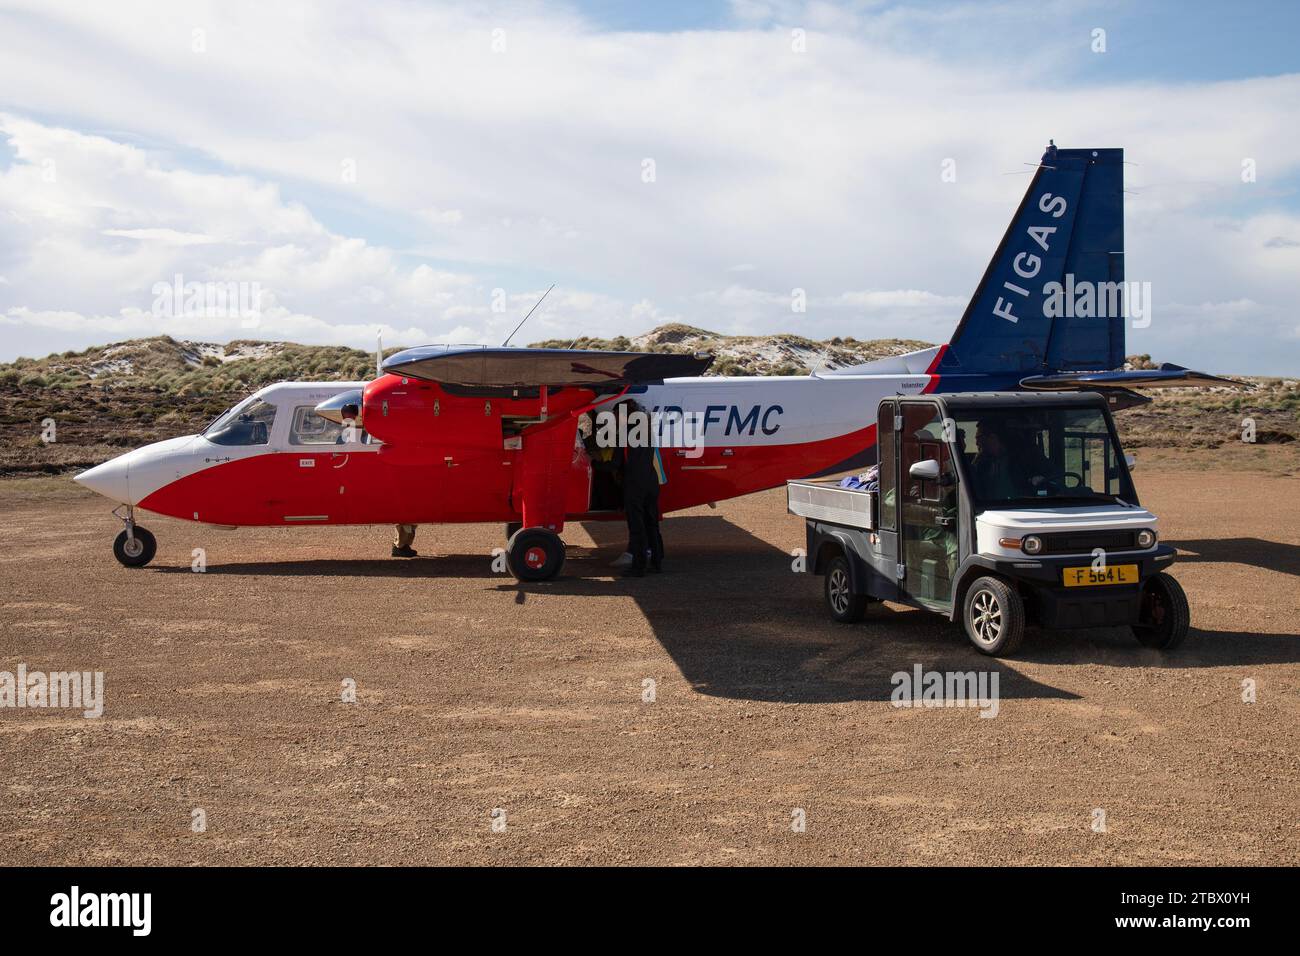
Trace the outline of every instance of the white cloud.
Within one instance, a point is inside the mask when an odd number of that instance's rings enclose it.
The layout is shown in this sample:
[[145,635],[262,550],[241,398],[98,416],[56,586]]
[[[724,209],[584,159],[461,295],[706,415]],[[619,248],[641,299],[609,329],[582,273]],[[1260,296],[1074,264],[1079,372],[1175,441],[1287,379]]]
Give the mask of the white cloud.
[[[82,313],[97,336],[132,308],[147,311],[150,285],[179,271],[196,280],[260,281],[278,303],[262,334],[298,334],[368,346],[377,324],[434,341],[453,335],[499,342],[550,281],[560,283],[522,339],[635,333],[667,317],[726,331],[785,330],[810,335],[947,337],[1028,181],[1023,173],[1049,135],[1066,145],[1124,145],[1128,151],[1128,276],[1153,281],[1159,301],[1257,300],[1261,362],[1297,363],[1289,306],[1300,292],[1293,251],[1270,240],[1300,235],[1284,186],[1300,169],[1300,75],[1220,83],[1056,85],[1044,81],[1056,44],[1022,55],[944,60],[913,49],[918,29],[947,18],[973,34],[1023,13],[1023,6],[948,5],[921,11],[866,4],[737,3],[737,30],[666,34],[600,33],[573,11],[528,4],[433,8],[389,1],[305,8],[249,3],[87,6],[30,0],[0,15],[0,83],[12,114],[3,121],[16,160],[0,179],[0,270],[11,280],[0,300],[9,317]],[[1214,367],[1221,352],[1199,334],[1169,329],[1131,335],[1130,350],[1159,345],[1162,358]],[[796,287],[809,290],[809,312],[793,313],[780,299]],[[808,30],[807,53],[791,51],[790,25]],[[1241,182],[1242,159],[1257,160],[1259,182]],[[492,312],[491,291],[508,289],[508,311]],[[943,160],[955,160],[956,183],[940,180]],[[493,52],[493,30],[504,30],[505,51]],[[644,159],[654,160],[654,182],[643,182]],[[194,52],[194,29],[203,29],[205,52]],[[719,275],[745,282],[719,289]]]

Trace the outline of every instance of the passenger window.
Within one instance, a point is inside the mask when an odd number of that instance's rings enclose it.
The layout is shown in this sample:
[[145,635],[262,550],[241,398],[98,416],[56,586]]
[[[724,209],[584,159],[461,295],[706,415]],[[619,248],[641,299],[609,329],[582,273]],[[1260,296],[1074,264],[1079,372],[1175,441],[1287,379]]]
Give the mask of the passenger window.
[[277,406],[259,399],[239,406],[219,419],[203,433],[205,438],[215,444],[226,446],[247,446],[268,444]]
[[369,444],[370,440],[365,431],[354,424],[343,425],[326,419],[315,413],[314,406],[299,406],[295,410],[290,437],[291,444],[300,445],[331,445],[355,443]]

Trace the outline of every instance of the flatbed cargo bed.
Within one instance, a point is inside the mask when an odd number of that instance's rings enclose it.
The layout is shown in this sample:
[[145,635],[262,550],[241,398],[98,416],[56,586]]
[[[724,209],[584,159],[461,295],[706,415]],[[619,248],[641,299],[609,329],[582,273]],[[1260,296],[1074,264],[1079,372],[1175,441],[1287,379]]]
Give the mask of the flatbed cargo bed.
[[787,480],[787,506],[789,513],[806,518],[868,530],[875,529],[876,503],[877,492],[873,491],[839,487],[840,478]]

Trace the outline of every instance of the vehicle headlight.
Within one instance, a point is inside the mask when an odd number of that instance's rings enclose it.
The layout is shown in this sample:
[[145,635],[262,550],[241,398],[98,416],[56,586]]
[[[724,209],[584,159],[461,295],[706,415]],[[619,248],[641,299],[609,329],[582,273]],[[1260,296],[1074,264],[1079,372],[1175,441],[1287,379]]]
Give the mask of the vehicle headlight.
[[1022,538],[1021,547],[1024,552],[1031,555],[1038,554],[1042,551],[1043,544],[1041,538],[1035,535],[1029,535]]
[[1155,532],[1149,529],[1142,529],[1137,534],[1136,541],[1139,548],[1146,549],[1152,547],[1156,541],[1156,536]]

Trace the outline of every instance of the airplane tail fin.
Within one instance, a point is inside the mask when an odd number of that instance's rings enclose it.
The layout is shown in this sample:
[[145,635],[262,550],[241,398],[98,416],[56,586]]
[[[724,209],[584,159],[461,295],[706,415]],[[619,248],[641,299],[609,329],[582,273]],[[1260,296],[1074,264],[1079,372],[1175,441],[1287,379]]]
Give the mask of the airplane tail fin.
[[[1115,369],[1124,363],[1125,327],[1122,286],[1124,278],[1123,149],[1062,149],[1049,145],[1017,210],[936,369],[940,373],[1022,374],[1029,375],[1069,371]],[[1073,309],[1074,292],[1085,288],[1093,285],[1093,308]]]

